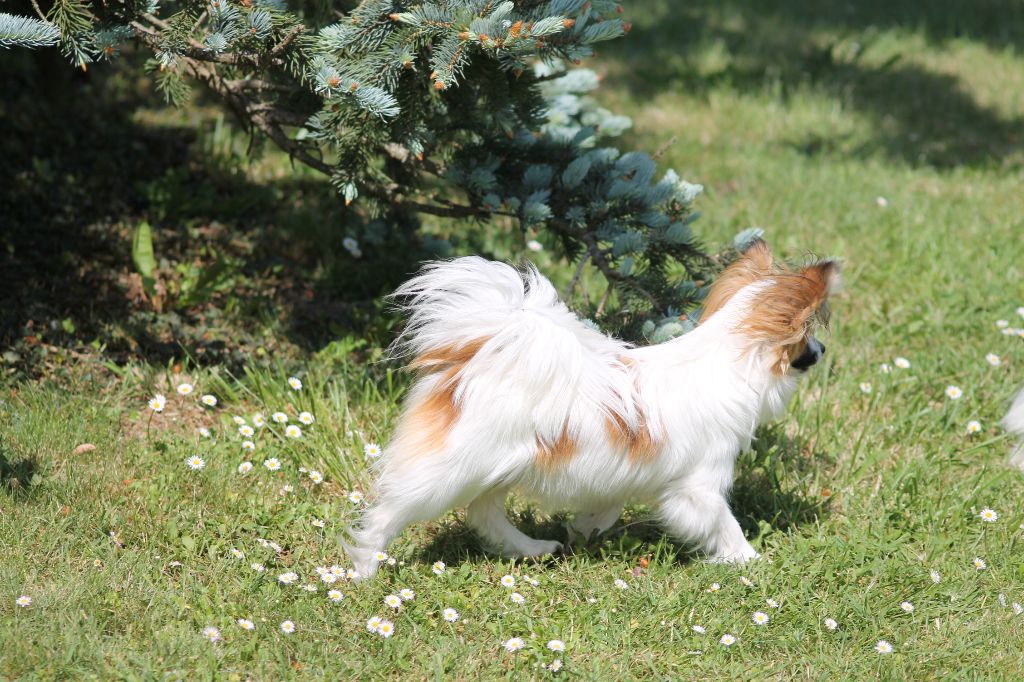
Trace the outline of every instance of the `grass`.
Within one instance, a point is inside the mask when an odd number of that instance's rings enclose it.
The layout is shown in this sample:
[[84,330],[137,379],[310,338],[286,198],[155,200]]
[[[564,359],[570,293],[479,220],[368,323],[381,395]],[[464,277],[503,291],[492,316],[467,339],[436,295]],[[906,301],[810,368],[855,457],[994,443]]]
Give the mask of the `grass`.
[[[827,363],[813,371],[783,421],[762,430],[753,452],[741,456],[733,507],[766,560],[741,568],[700,563],[662,536],[641,508],[630,509],[608,536],[567,556],[537,564],[502,561],[483,554],[457,514],[409,530],[390,550],[398,562],[367,585],[341,585],[343,603],[275,582],[288,569],[311,581],[316,566],[345,563],[334,537],[359,511],[342,493],[368,486],[363,442],[385,442],[407,379],[381,363],[353,363],[349,338],[291,368],[306,384],[298,393],[288,388],[286,368],[261,367],[233,377],[222,368],[83,365],[60,380],[9,384],[0,407],[0,642],[0,669],[9,678],[182,678],[273,679],[309,677],[512,678],[548,676],[548,639],[565,640],[563,675],[584,678],[1012,678],[1024,667],[1024,620],[1008,604],[1024,601],[1022,475],[1004,467],[1009,443],[996,424],[1014,390],[1024,384],[1020,339],[1000,334],[996,320],[1024,327],[1014,310],[1024,302],[1020,199],[1024,72],[1017,23],[995,17],[998,2],[913,10],[908,2],[822,3],[798,14],[793,3],[690,3],[676,15],[665,1],[628,7],[633,34],[601,55],[604,105],[635,117],[629,146],[652,149],[677,136],[662,161],[707,186],[698,230],[713,244],[752,224],[764,227],[776,251],[799,261],[810,251],[846,261],[846,290],[835,302]],[[230,415],[310,410],[318,421],[297,441],[261,430],[250,475],[236,473],[244,455]],[[387,613],[383,597],[407,586],[418,595],[393,617],[397,633],[387,641],[365,631],[366,618]],[[517,502],[512,510],[528,533],[560,539],[559,520]],[[499,578],[515,575],[527,603],[514,606]],[[170,397],[167,411],[151,417],[145,403],[157,390]],[[184,377],[197,385],[197,395],[179,399],[172,390]],[[509,655],[499,645],[514,635],[526,639],[526,650]],[[217,409],[202,408],[196,396],[207,391],[220,397]],[[277,475],[258,466],[270,454],[285,462]],[[300,465],[326,473],[319,487],[299,473]],[[446,606],[460,610],[462,621],[449,625],[439,615]],[[909,369],[879,370],[899,355],[912,361]],[[201,635],[212,624],[224,637],[214,646]],[[207,465],[190,472],[184,460],[198,452]],[[881,638],[896,648],[888,657],[872,651]],[[257,537],[281,544],[282,554],[259,547]],[[233,624],[242,616],[257,623],[251,634]],[[977,516],[987,506],[1000,513],[994,524]],[[291,636],[277,629],[286,617],[299,627]],[[764,627],[751,622],[757,609],[772,617]],[[945,397],[948,384],[964,389],[959,401]],[[738,637],[729,649],[717,643],[724,632]],[[968,436],[967,421],[980,420],[982,432]],[[35,600],[27,609],[13,603],[23,593]],[[439,559],[449,567],[436,577],[429,566]],[[214,429],[210,441],[196,435],[199,425]],[[840,622],[835,633],[823,627],[826,616]],[[85,442],[97,449],[73,454]]]

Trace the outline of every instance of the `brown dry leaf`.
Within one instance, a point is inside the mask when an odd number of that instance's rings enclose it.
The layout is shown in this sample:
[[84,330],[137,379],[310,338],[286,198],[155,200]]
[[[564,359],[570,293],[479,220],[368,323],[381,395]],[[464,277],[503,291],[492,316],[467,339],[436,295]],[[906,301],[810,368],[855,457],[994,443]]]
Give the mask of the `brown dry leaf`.
[[85,443],[79,445],[74,449],[72,454],[76,455],[80,455],[96,450],[96,445],[89,443]]

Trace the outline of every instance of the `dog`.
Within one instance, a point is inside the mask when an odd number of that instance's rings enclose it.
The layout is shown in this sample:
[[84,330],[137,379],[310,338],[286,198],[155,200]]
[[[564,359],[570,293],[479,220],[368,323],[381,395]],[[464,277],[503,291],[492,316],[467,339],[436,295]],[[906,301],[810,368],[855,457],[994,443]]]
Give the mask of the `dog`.
[[1009,463],[1024,472],[1024,390],[1021,390],[1014,400],[1008,412],[1002,420],[1002,425],[1006,431],[1019,437],[1020,439],[1011,452]]
[[505,499],[514,489],[549,509],[575,511],[569,531],[586,539],[613,526],[626,502],[649,502],[670,534],[718,562],[744,562],[759,556],[745,537],[727,502],[738,454],[749,446],[759,423],[780,416],[797,387],[799,378],[822,359],[826,347],[811,333],[827,321],[827,301],[840,282],[840,266],[828,259],[793,271],[777,263],[765,242],[757,240],[717,278],[707,295],[700,323],[693,331],[657,346],[636,347],[605,335],[579,319],[559,300],[555,287],[532,266],[522,270],[473,256],[431,263],[394,293],[408,314],[408,324],[396,344],[418,376],[409,393],[393,437],[382,455],[369,505],[345,548],[360,577],[371,577],[391,540],[411,523],[437,518],[450,509],[465,506],[467,523],[494,550],[507,557],[537,557],[560,551],[561,542],[529,538],[506,517]]

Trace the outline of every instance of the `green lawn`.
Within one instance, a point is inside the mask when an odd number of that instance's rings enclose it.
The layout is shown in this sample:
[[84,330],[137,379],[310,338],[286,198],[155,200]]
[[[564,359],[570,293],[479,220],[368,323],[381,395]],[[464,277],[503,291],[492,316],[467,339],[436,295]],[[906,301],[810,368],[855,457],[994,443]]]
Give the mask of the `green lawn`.
[[[85,364],[55,379],[4,385],[0,415],[0,677],[79,679],[478,678],[552,676],[540,665],[562,660],[560,676],[590,678],[1016,679],[1024,668],[1024,616],[1012,607],[1024,600],[1024,475],[1004,466],[1010,443],[996,424],[1024,378],[1022,341],[996,326],[1024,327],[1024,223],[1020,189],[1024,180],[1024,8],[1016,2],[948,2],[915,11],[911,2],[694,2],[677,11],[665,0],[627,5],[632,34],[603,51],[593,66],[605,74],[600,100],[636,121],[625,145],[653,150],[676,136],[661,162],[706,187],[697,229],[709,245],[724,242],[740,229],[759,225],[777,252],[799,262],[811,253],[844,258],[846,290],[834,300],[827,362],[812,372],[784,420],[761,431],[753,452],[742,456],[733,507],[765,560],[741,568],[700,563],[662,536],[641,508],[631,509],[606,538],[546,563],[514,563],[484,555],[457,513],[406,532],[390,551],[397,562],[368,584],[317,583],[316,566],[345,565],[335,536],[358,517],[348,492],[368,488],[364,443],[385,443],[407,378],[379,362],[352,362],[351,338],[285,367],[230,375],[221,367]],[[249,456],[231,416],[279,411],[316,418],[299,439],[287,439],[279,425],[258,430]],[[562,539],[560,522],[518,503],[512,511],[533,534]],[[396,633],[385,640],[364,627],[372,615],[392,619]],[[382,600],[405,587],[417,595],[395,614]],[[155,392],[169,397],[162,414],[146,408]],[[523,637],[525,649],[509,654],[501,642]],[[317,486],[299,467],[321,471],[327,480]],[[183,380],[197,387],[188,398],[174,392]],[[565,641],[563,654],[544,648],[552,638]],[[206,392],[220,399],[213,409],[198,402]],[[276,577],[290,570],[300,579],[285,586]],[[269,456],[283,462],[277,473],[262,466]],[[878,640],[891,642],[893,654],[875,653]],[[220,642],[203,638],[208,626],[219,627]],[[458,623],[442,619],[444,608],[459,610]],[[293,373],[305,382],[297,392],[285,382]],[[199,471],[185,465],[194,454],[206,461]],[[998,512],[995,523],[980,519],[985,507]],[[326,597],[332,587],[346,595],[339,604]],[[257,466],[245,475],[236,468],[248,458]],[[765,626],[752,622],[756,610],[770,616]],[[235,624],[240,617],[255,622],[251,633]],[[506,573],[518,580],[510,590],[499,583]],[[297,627],[291,635],[278,628],[287,619]],[[885,373],[899,356],[911,363]]]

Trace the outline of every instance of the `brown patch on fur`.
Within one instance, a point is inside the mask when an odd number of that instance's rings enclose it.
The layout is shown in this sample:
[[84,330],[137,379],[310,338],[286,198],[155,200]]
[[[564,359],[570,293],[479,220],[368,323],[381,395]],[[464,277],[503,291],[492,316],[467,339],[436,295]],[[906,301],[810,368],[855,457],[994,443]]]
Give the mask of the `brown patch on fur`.
[[413,359],[409,364],[409,368],[414,370],[433,371],[444,366],[462,366],[470,361],[491,338],[488,337],[471,340],[461,345],[448,345],[426,351]]
[[605,417],[605,428],[608,437],[613,446],[627,453],[630,459],[636,463],[650,461],[658,452],[659,444],[653,436],[644,418],[641,417],[640,425],[635,430],[630,428],[625,419],[618,412],[612,411]]
[[462,367],[456,367],[449,370],[425,398],[409,409],[402,420],[403,440],[407,439],[410,451],[420,455],[440,452],[444,449],[449,434],[459,417],[459,410],[455,400],[455,392],[458,385],[457,377]]
[[765,278],[776,272],[773,262],[773,255],[764,240],[757,239],[748,248],[739,259],[724,270],[716,279],[709,292],[704,304],[701,319],[706,320],[725,306],[731,298],[748,285]]
[[567,464],[577,452],[577,445],[568,432],[568,424],[565,423],[558,438],[553,443],[546,443],[538,436],[537,441],[537,462],[540,467],[550,469]]

